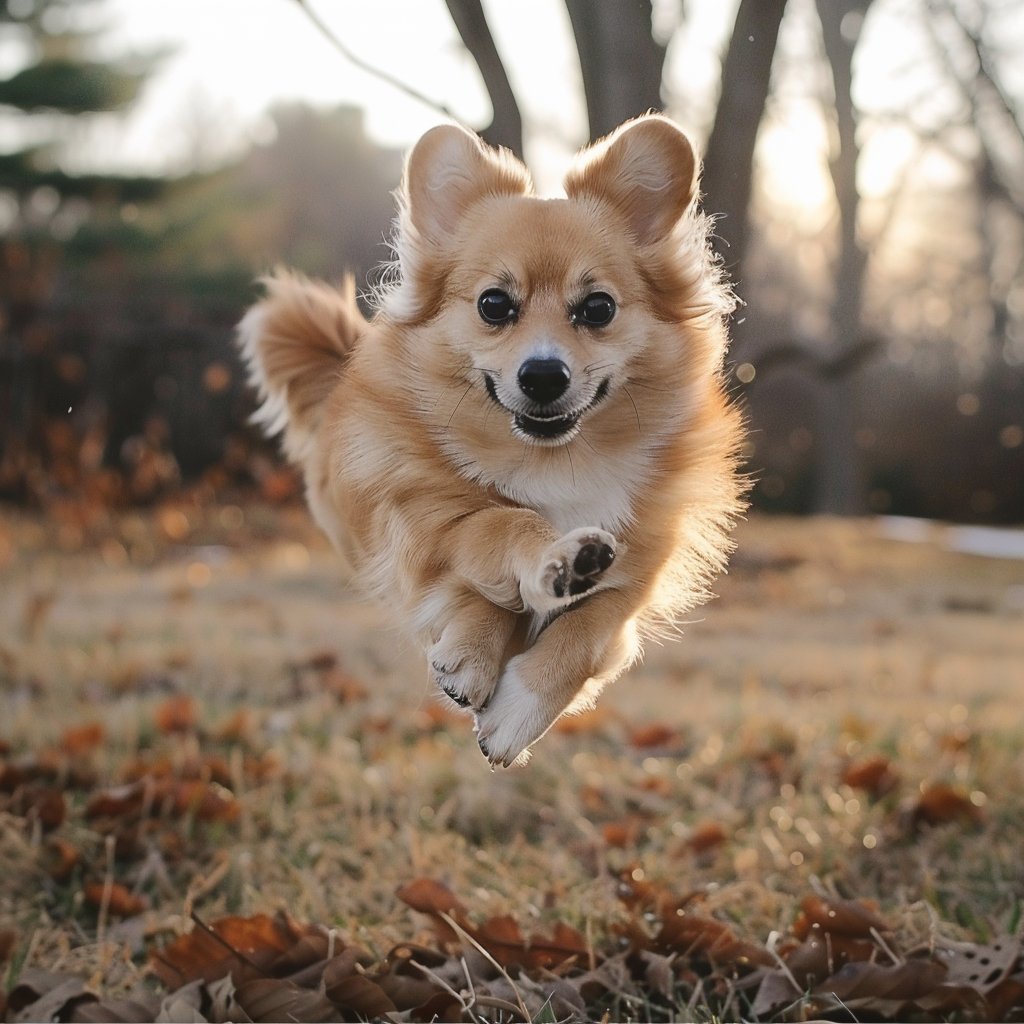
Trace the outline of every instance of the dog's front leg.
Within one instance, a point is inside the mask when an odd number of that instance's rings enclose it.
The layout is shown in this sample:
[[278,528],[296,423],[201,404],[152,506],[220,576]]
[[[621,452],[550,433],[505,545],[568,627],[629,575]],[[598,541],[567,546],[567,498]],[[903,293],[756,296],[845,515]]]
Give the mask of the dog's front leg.
[[534,645],[509,661],[490,702],[477,716],[478,739],[482,751],[491,763],[506,765],[527,759],[530,748],[568,708],[588,704],[606,683],[614,679],[637,658],[640,648],[633,619],[638,604],[621,590],[608,590],[593,595],[558,616],[541,634]]
[[545,519],[528,508],[495,505],[458,518],[436,540],[445,550],[439,551],[454,580],[428,590],[416,613],[429,640],[427,654],[430,675],[442,691],[457,704],[481,712],[489,702],[511,652],[525,647],[530,622],[542,621],[597,587],[615,558],[615,538],[598,528],[580,529],[559,537]]
[[509,506],[493,506],[462,518],[449,533],[450,563],[456,574],[472,588],[492,602],[515,611],[530,611],[541,617],[566,608],[581,596],[599,587],[616,556],[616,540],[610,533],[596,527],[584,527],[559,536],[542,516],[532,510]]

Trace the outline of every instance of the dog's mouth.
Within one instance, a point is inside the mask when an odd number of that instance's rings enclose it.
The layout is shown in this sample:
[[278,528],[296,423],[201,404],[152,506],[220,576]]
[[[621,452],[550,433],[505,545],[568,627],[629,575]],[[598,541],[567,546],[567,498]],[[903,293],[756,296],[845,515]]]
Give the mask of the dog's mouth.
[[610,378],[605,378],[598,387],[592,399],[585,405],[574,411],[547,416],[537,413],[519,412],[509,408],[500,400],[493,377],[489,374],[484,374],[487,393],[493,401],[512,416],[513,432],[536,441],[565,441],[574,435],[581,418],[598,404],[607,396],[610,385]]

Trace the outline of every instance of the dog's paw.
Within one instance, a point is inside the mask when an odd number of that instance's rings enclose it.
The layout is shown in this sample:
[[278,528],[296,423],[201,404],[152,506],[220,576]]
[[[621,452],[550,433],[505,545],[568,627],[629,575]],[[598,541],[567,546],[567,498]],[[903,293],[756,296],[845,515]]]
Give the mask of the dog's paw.
[[546,550],[533,577],[522,581],[521,590],[524,601],[535,612],[546,613],[565,606],[597,585],[604,573],[613,563],[616,553],[616,540],[610,533],[596,528],[580,528],[564,535]]
[[553,707],[527,685],[522,673],[522,654],[509,662],[493,696],[487,706],[475,715],[475,729],[479,747],[490,765],[508,767],[514,764],[525,764],[530,755],[530,748],[550,728],[560,715],[561,710]]
[[489,635],[468,635],[459,623],[453,622],[444,628],[439,640],[427,652],[430,675],[440,690],[459,707],[477,710],[483,708],[491,697],[501,673],[504,639],[493,632]]

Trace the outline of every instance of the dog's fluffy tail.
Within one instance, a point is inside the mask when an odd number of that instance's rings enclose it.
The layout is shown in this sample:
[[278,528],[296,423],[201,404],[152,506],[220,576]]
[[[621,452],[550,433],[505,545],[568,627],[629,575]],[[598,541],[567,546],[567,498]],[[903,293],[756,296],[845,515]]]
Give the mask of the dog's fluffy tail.
[[252,418],[270,436],[283,432],[283,446],[287,456],[299,464],[305,460],[322,417],[325,401],[337,382],[353,347],[368,325],[357,305],[353,277],[347,276],[339,289],[288,271],[279,270],[262,279],[267,295],[249,310],[238,327],[238,344],[262,403]]

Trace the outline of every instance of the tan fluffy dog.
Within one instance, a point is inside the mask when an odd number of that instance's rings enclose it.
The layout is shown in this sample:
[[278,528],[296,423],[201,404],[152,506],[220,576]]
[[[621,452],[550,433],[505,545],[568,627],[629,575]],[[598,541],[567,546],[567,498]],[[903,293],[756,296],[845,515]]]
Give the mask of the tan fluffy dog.
[[538,199],[524,165],[454,125],[432,129],[411,150],[399,196],[395,264],[370,323],[358,312],[351,281],[340,291],[283,271],[266,280],[267,293],[240,324],[240,343],[263,401],[258,417],[272,433],[283,430],[286,453],[303,468],[312,513],[366,583],[422,640],[433,679],[455,703],[473,709],[480,747],[493,765],[526,760],[528,749],[562,713],[584,706],[640,656],[642,638],[670,627],[678,614],[705,599],[708,579],[723,566],[743,489],[735,468],[742,423],[724,395],[722,368],[731,298],[708,251],[706,219],[695,210],[696,160],[688,140],[668,119],[653,115],[634,120],[579,154],[565,181],[566,199]]

